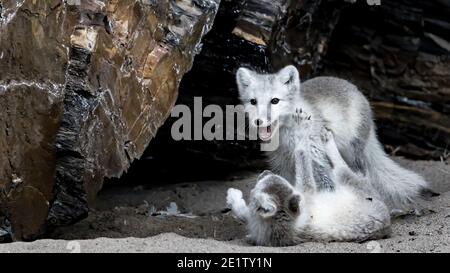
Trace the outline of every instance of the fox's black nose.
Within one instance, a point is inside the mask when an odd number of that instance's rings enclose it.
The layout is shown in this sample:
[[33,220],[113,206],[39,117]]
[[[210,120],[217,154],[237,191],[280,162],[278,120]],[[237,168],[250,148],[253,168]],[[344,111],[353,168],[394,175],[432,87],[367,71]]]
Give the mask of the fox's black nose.
[[256,119],[254,122],[256,126],[261,126],[263,124],[263,120],[259,119]]

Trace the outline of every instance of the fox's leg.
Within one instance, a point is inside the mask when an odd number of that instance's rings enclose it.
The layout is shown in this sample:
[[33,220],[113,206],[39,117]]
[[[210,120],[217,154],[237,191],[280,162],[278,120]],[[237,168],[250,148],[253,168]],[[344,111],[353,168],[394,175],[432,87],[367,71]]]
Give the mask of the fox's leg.
[[316,188],[316,184],[314,179],[313,162],[310,151],[310,148],[308,133],[311,129],[311,123],[312,117],[306,113],[301,109],[297,109],[294,115],[293,114],[291,119],[294,125],[299,129],[299,133],[298,137],[299,143],[296,143],[296,147],[294,153],[294,162],[295,182],[294,186],[301,192],[315,192]]
[[322,130],[321,135],[321,139],[324,144],[325,150],[325,152],[330,160],[332,164],[334,169],[338,169],[347,170],[351,172],[353,172],[348,165],[344,159],[339,151],[332,132],[330,131],[325,127]]
[[244,199],[243,200],[243,195],[241,191],[233,188],[229,188],[227,192],[227,203],[230,207],[234,215],[239,219],[244,222],[248,222],[250,215],[250,211]]
[[333,133],[324,127],[321,134],[321,137],[325,147],[325,151],[333,166],[335,181],[350,186],[359,191],[371,195],[377,196],[376,192],[371,185],[365,176],[361,173],[355,173],[350,167],[344,159],[339,151],[339,150],[335,141]]
[[312,193],[316,191],[316,184],[314,179],[313,162],[310,155],[307,150],[301,149],[297,149],[295,152],[295,188],[301,192],[308,193]]

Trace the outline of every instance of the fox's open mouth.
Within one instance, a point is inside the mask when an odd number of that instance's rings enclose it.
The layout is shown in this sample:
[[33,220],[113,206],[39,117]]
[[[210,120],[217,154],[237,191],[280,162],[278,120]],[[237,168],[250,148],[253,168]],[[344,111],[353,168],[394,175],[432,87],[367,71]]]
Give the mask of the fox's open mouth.
[[258,132],[259,138],[263,141],[269,141],[272,137],[275,132],[276,132],[277,128],[277,122],[273,122],[271,125],[264,127],[260,127],[258,128]]

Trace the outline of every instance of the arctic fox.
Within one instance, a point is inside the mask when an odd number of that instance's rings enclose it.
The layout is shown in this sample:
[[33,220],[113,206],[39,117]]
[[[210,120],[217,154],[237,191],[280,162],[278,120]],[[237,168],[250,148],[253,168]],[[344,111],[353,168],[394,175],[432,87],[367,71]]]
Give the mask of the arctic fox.
[[[307,81],[301,84],[298,70],[293,66],[289,66],[274,74],[259,74],[245,68],[240,68],[237,73],[237,82],[241,100],[249,114],[250,126],[257,126],[259,136],[263,141],[267,141],[278,134],[280,144],[278,150],[268,153],[272,170],[282,176],[295,185],[301,178],[296,171],[301,164],[301,156],[295,153],[297,147],[304,145],[298,140],[298,135],[302,128],[293,128],[289,122],[289,116],[299,109],[304,112],[309,114],[312,121],[323,124],[333,132],[339,150],[344,159],[353,171],[366,175],[370,184],[374,187],[391,210],[400,210],[406,212],[416,208],[422,191],[427,189],[427,182],[419,175],[401,167],[387,156],[377,138],[371,107],[368,101],[356,86],[345,80],[332,77],[318,77]],[[315,175],[323,177],[324,186],[327,187],[327,160],[314,167]]]
[[[363,241],[382,238],[388,236],[390,232],[390,216],[389,211],[384,202],[380,200],[378,194],[369,187],[362,189],[360,185],[367,183],[365,177],[352,171],[341,157],[331,133],[329,133],[321,140],[316,137],[309,138],[310,145],[299,151],[305,156],[305,169],[307,174],[303,191],[293,187],[286,179],[267,171],[259,176],[255,188],[251,191],[250,202],[248,206],[244,200],[241,191],[234,189],[228,189],[227,202],[236,217],[247,223],[247,227],[249,234],[247,238],[252,243],[257,245],[282,246],[292,245],[307,241]],[[321,188],[314,178],[312,171],[314,161],[323,159],[314,149],[320,149],[328,155],[332,168],[330,172],[330,180],[334,191]]]

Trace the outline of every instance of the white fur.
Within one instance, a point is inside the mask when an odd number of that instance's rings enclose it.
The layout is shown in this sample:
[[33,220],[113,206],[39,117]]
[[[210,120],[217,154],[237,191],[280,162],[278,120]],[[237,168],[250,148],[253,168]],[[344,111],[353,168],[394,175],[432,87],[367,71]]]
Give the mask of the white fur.
[[297,227],[300,233],[304,233],[303,236],[314,240],[325,241],[355,241],[366,240],[379,231],[388,228],[390,224],[389,212],[387,208],[381,201],[374,199],[371,201],[365,199],[348,186],[343,186],[332,192],[320,192],[306,199],[304,212],[298,220]]
[[244,199],[243,200],[243,195],[241,191],[236,189],[230,188],[227,193],[227,203],[232,209],[233,213],[239,220],[244,221],[249,218],[249,211],[246,203]]

